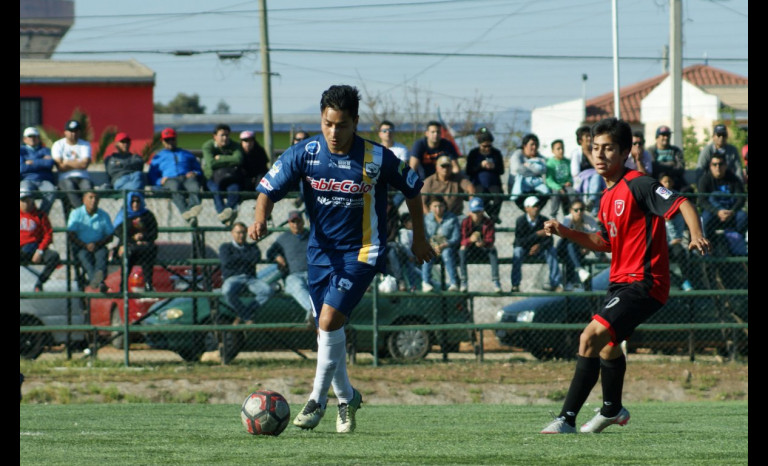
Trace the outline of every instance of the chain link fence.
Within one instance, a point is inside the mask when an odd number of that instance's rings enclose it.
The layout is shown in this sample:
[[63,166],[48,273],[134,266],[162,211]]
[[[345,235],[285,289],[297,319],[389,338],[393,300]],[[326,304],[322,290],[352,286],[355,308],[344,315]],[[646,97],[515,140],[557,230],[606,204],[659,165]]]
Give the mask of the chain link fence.
[[[303,358],[315,350],[316,339],[313,324],[301,302],[286,289],[285,278],[275,264],[265,262],[266,251],[286,225],[289,212],[302,207],[295,196],[277,203],[270,219],[271,234],[258,243],[263,261],[256,266],[257,276],[270,286],[274,294],[254,313],[253,322],[237,322],[237,313],[223,300],[219,246],[232,241],[231,224],[235,221],[252,224],[256,193],[242,193],[238,211],[223,222],[208,192],[201,193],[202,207],[195,223],[185,219],[167,191],[144,191],[146,208],[153,213],[157,223],[156,250],[148,257],[135,257],[125,280],[121,277],[128,264],[118,251],[116,238],[107,247],[108,266],[101,290],[81,268],[66,234],[67,221],[58,201],[49,214],[54,230],[54,248],[63,260],[39,293],[34,290],[42,265],[20,263],[20,355],[33,360],[46,351],[85,352],[97,358],[102,348],[123,348],[127,363],[130,353],[164,349],[173,359],[193,362],[213,353],[223,362],[257,353],[284,350]],[[567,247],[555,237],[552,250],[560,281],[553,284],[551,265],[543,256],[523,260],[518,291],[511,291],[516,219],[524,212],[504,195],[495,228],[495,249],[498,260],[498,284],[488,256],[467,251],[463,267],[458,247],[452,252],[459,282],[455,290],[443,264],[436,264],[428,275],[408,261],[407,254],[392,257],[402,271],[397,277],[380,275],[353,313],[347,329],[350,359],[362,352],[402,361],[421,359],[430,353],[471,353],[481,359],[489,351],[526,352],[539,359],[575,357],[580,331],[604,300],[610,257],[577,251],[581,260],[580,268],[572,264]],[[672,284],[669,302],[628,340],[629,352],[700,354],[720,354],[735,357],[748,355],[748,239],[725,231],[715,231],[713,255],[702,257],[687,252],[686,243],[671,256]],[[125,192],[101,191],[99,205],[113,220],[124,205]],[[429,275],[434,289],[423,292],[422,278]],[[141,264],[151,265],[151,287]],[[551,205],[545,205],[541,214],[551,218]],[[562,221],[567,210],[560,209],[554,215]],[[243,298],[247,304],[255,298],[246,291]],[[403,203],[397,213],[408,212]]]

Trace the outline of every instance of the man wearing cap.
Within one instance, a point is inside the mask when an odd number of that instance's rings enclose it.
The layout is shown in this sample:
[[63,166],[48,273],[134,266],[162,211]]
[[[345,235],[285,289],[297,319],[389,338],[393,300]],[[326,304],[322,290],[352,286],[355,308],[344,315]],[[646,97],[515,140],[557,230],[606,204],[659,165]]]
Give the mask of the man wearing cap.
[[34,288],[35,292],[43,291],[43,285],[50,277],[61,261],[58,252],[49,248],[53,241],[53,231],[48,217],[46,213],[36,208],[32,195],[32,191],[21,187],[20,192],[20,262],[30,262],[34,264],[44,264],[43,270],[39,275]]
[[[226,225],[231,225],[237,218],[241,187],[244,178],[242,169],[243,157],[243,152],[239,144],[230,139],[231,128],[226,124],[219,124],[214,128],[212,139],[205,142],[202,147],[202,166],[208,188],[213,194],[214,205],[220,221]],[[226,197],[222,196],[219,192],[226,192]]]
[[241,187],[243,191],[253,191],[256,187],[263,176],[268,170],[269,159],[264,148],[260,145],[256,139],[253,131],[242,131],[240,134],[240,142],[243,155],[243,161],[242,166],[245,176]]
[[727,143],[728,137],[728,131],[726,126],[722,124],[718,124],[714,128],[713,132],[712,143],[706,145],[701,149],[697,165],[698,180],[708,171],[713,154],[718,153],[724,155],[727,167],[743,184],[745,182],[743,169],[739,152],[735,146]]
[[299,211],[294,210],[288,214],[288,224],[290,231],[283,232],[267,250],[266,255],[268,261],[276,263],[284,278],[285,284],[285,292],[291,296],[306,312],[306,321],[314,327],[314,319],[312,313],[308,283],[307,250],[309,239],[309,232],[304,225],[304,219]]
[[424,181],[424,185],[422,189],[422,196],[425,215],[429,212],[428,207],[431,201],[431,195],[441,195],[445,200],[447,210],[455,214],[460,218],[464,216],[464,201],[467,197],[467,193],[471,195],[475,194],[475,188],[471,181],[461,173],[454,173],[452,170],[454,161],[448,155],[443,155],[438,158],[436,162],[436,169],[435,173],[427,177]]
[[525,257],[544,256],[549,269],[549,284],[541,287],[546,291],[562,291],[561,274],[553,239],[545,233],[544,224],[549,219],[540,214],[540,202],[536,196],[527,196],[523,203],[525,213],[516,219],[513,260],[511,275],[512,292],[519,292],[522,278],[522,265]]
[[688,183],[686,183],[684,175],[685,171],[685,163],[683,151],[678,147],[670,144],[671,130],[668,126],[662,125],[657,128],[656,133],[656,140],[654,144],[648,147],[648,151],[651,155],[652,159],[652,170],[653,176],[657,177],[662,173],[666,173],[674,179],[674,183],[678,188],[680,192],[689,192],[693,190]]
[[58,171],[58,186],[60,190],[67,191],[66,198],[68,204],[66,208],[67,212],[82,205],[82,192],[94,188],[87,169],[91,161],[91,147],[88,141],[80,138],[82,131],[81,123],[76,120],[70,120],[65,124],[64,137],[53,143],[51,150],[52,156]]
[[116,151],[107,157],[105,161],[105,169],[109,177],[114,190],[143,191],[145,184],[145,180],[143,172],[144,164],[143,158],[137,154],[130,153],[131,140],[130,136],[124,132],[119,132],[115,137],[114,143]]
[[[173,128],[164,128],[161,133],[162,144],[164,148],[156,153],[151,159],[147,176],[149,185],[162,187],[172,193],[172,201],[187,222],[193,225],[197,225],[197,217],[200,213],[202,208],[199,195],[201,187],[198,178],[203,176],[199,161],[192,153],[177,146],[177,134]],[[186,190],[187,196],[183,194]]]
[[48,214],[55,199],[55,180],[53,172],[54,162],[50,150],[41,143],[40,134],[36,127],[29,127],[24,130],[23,137],[23,143],[20,148],[20,188],[27,191],[43,191],[45,194],[39,210]]
[[468,291],[468,278],[467,267],[468,259],[488,259],[491,269],[491,277],[494,292],[502,292],[499,276],[498,253],[495,247],[495,223],[492,219],[485,215],[483,198],[475,197],[469,201],[470,214],[461,222],[461,238],[459,252],[461,279],[460,291],[464,292]]

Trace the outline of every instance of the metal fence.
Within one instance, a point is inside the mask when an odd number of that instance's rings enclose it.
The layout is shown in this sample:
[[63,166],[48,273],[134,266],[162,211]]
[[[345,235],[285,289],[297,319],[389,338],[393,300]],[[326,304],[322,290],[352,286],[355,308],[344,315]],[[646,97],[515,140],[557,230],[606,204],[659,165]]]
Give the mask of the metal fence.
[[[32,291],[41,265],[20,264],[20,356],[34,360],[46,350],[65,351],[68,356],[83,351],[95,359],[103,347],[123,348],[126,365],[137,351],[165,350],[184,361],[194,362],[210,352],[226,363],[255,352],[288,351],[303,358],[315,349],[316,335],[303,307],[286,291],[284,279],[273,264],[259,262],[255,272],[276,291],[257,311],[252,323],[235,322],[235,312],[221,296],[222,277],[218,253],[220,245],[231,241],[230,227],[221,223],[213,204],[211,193],[202,193],[202,209],[196,225],[190,225],[171,201],[171,193],[145,191],[146,203],[158,221],[158,233],[152,290],[148,292],[140,265],[132,267],[123,286],[120,273],[126,264],[111,245],[105,292],[90,287],[67,239],[65,213],[57,201],[49,216],[54,228],[54,247],[63,261],[41,292]],[[581,258],[586,275],[570,264],[566,248],[553,241],[563,289],[548,290],[551,272],[543,257],[523,261],[519,292],[510,292],[514,252],[515,220],[523,213],[517,205],[504,196],[495,235],[501,291],[496,289],[487,257],[468,257],[466,271],[467,290],[449,291],[450,281],[442,264],[434,265],[432,272],[433,291],[422,292],[420,268],[407,273],[407,259],[403,264],[402,282],[380,275],[355,310],[347,327],[349,355],[353,362],[358,353],[372,353],[376,362],[380,357],[405,361],[423,358],[429,353],[472,353],[480,360],[491,351],[525,351],[540,359],[575,357],[580,331],[603,301],[610,258],[590,253]],[[674,255],[671,266],[673,278],[669,302],[628,340],[628,351],[673,354],[722,354],[733,358],[748,355],[748,254],[733,247],[731,231],[717,231],[714,238],[715,252],[706,258],[694,254]],[[277,203],[270,222],[273,233],[258,243],[263,257],[279,232],[285,231],[288,212],[298,207],[295,196]],[[125,192],[102,191],[99,206],[113,218],[124,205]],[[251,224],[256,195],[244,192],[236,219]],[[550,217],[550,208],[546,205],[541,214]],[[561,221],[565,212],[555,214]],[[245,293],[246,302],[254,298]]]

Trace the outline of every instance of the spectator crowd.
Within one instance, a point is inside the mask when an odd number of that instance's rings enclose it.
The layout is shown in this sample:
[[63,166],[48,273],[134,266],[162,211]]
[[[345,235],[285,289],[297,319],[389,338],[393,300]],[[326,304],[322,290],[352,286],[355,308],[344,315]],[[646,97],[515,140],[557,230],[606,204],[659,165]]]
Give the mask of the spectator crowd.
[[[114,151],[103,159],[108,182],[97,187],[93,181],[91,144],[83,139],[83,123],[74,119],[65,123],[62,137],[45,147],[39,127],[24,128],[20,154],[20,264],[41,265],[35,290],[40,292],[62,258],[51,246],[53,238],[49,212],[58,198],[65,212],[67,237],[75,260],[83,269],[88,290],[108,291],[104,282],[109,261],[126,259],[127,267],[141,266],[146,280],[146,291],[153,291],[152,271],[157,255],[158,220],[145,202],[156,192],[166,192],[181,218],[192,228],[200,226],[204,198],[211,198],[217,221],[231,233],[233,240],[220,246],[225,300],[237,312],[238,321],[249,322],[275,289],[256,273],[256,263],[268,261],[312,321],[306,286],[306,257],[302,257],[308,234],[301,210],[292,210],[286,222],[289,228],[263,256],[257,246],[246,242],[246,226],[239,220],[244,193],[252,193],[275,161],[258,142],[253,131],[241,131],[235,141],[227,124],[217,124],[197,155],[179,146],[177,130],[167,127],[160,132],[161,149],[146,157],[132,150],[130,134],[121,130],[114,136]],[[425,182],[421,193],[426,234],[438,256],[433,261],[416,266],[410,248],[412,237],[410,214],[403,213],[403,195],[394,191],[391,196],[387,258],[394,290],[419,292],[491,290],[496,293],[521,291],[525,263],[546,264],[548,276],[537,281],[540,289],[554,292],[585,289],[592,274],[587,264],[610,261],[563,239],[558,241],[544,233],[543,224],[549,218],[557,218],[567,227],[593,233],[603,227],[595,217],[605,183],[592,164],[590,126],[575,129],[576,147],[566,155],[564,140],[549,141],[550,153],[543,153],[537,134],[523,134],[518,148],[505,157],[488,127],[481,127],[475,134],[477,145],[463,156],[438,121],[430,121],[410,149],[398,141],[395,123],[386,119],[377,126],[377,141],[416,171]],[[712,141],[703,147],[694,167],[687,171],[682,150],[670,143],[671,129],[664,124],[656,129],[656,138],[647,146],[642,131],[636,131],[626,166],[658,180],[659,188],[691,195],[698,207],[706,236],[726,255],[746,255],[748,234],[746,149],[728,144],[728,128],[720,123],[714,127]],[[687,230],[678,217],[666,220],[671,260],[679,264],[682,274],[673,284],[686,291],[703,286],[685,246]],[[114,219],[98,206],[104,190],[122,192],[127,204]],[[257,299],[245,305],[238,296],[247,288]],[[489,274],[471,274],[470,263],[488,267]],[[511,264],[511,274],[504,280],[499,273],[500,263]],[[300,145],[310,134],[299,130],[291,143]],[[301,207],[301,197],[294,204]]]

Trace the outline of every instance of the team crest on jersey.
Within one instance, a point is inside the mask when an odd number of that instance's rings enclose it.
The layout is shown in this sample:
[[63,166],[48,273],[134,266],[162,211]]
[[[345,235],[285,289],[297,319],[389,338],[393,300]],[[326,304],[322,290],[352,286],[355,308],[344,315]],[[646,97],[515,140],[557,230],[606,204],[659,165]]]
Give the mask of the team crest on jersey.
[[319,196],[316,198],[318,203],[322,205],[330,205],[332,201],[328,198],[324,196]]
[[662,186],[660,186],[656,188],[655,192],[666,200],[672,195],[672,192],[666,188]]
[[262,186],[269,191],[273,190],[273,188],[271,184],[269,182],[266,177],[262,177],[262,178],[259,183]]
[[305,145],[304,150],[311,155],[317,155],[320,151],[320,143],[317,141],[311,141]]
[[370,178],[375,181],[378,177],[380,173],[380,165],[376,164],[372,162],[369,162],[365,164],[365,174]]
[[338,289],[341,291],[347,291],[351,289],[353,285],[353,284],[350,280],[346,278],[343,278],[339,280]]
[[411,188],[413,188],[418,180],[419,176],[417,172],[412,170],[408,174],[406,181],[407,185]]
[[623,214],[625,207],[625,201],[621,199],[614,201],[614,210],[616,215],[619,216]]
[[273,177],[277,175],[281,169],[282,165],[282,163],[280,160],[276,160],[269,171],[269,175]]

